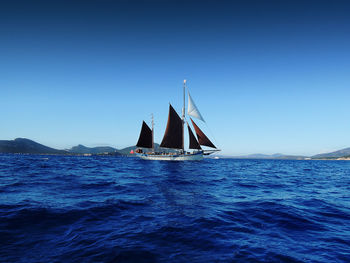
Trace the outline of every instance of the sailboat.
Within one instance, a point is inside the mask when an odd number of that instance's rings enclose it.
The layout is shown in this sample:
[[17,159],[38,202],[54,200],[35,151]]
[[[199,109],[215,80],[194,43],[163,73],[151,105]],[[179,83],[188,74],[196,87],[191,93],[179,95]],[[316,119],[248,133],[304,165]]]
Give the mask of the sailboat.
[[[160,148],[166,149],[170,149],[170,152],[165,150],[161,151],[155,151],[154,140],[154,126],[153,115],[152,118],[152,129],[143,121],[139,138],[136,146],[139,147],[136,151],[136,155],[142,159],[149,160],[185,161],[190,160],[202,160],[204,155],[208,155],[218,151],[220,151],[210,140],[193,120],[191,117],[198,119],[203,122],[205,122],[188,91],[188,102],[187,115],[188,115],[196,134],[196,137],[186,119],[185,108],[186,80],[184,80],[183,91],[183,100],[182,117],[180,117],[170,103],[169,106],[169,111],[167,124],[164,136],[160,145]],[[184,143],[185,124],[186,124],[189,136],[189,149],[193,150],[192,152],[189,150],[185,150]],[[204,149],[201,147],[204,146],[211,148],[210,150]],[[144,151],[145,147],[149,151]]]

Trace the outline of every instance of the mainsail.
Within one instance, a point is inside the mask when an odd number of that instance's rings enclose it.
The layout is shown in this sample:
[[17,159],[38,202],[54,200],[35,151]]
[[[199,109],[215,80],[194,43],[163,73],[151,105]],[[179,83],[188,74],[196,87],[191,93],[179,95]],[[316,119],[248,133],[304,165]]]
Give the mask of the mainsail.
[[190,127],[187,122],[188,131],[189,135],[189,149],[201,149],[201,147],[198,142],[193,133]]
[[152,148],[152,131],[147,124],[143,121],[143,122],[139,139],[136,145],[137,147]]
[[182,149],[183,141],[183,134],[182,130],[183,124],[181,119],[174,109],[170,104],[169,107],[169,112],[167,125],[165,133],[162,141],[160,145],[160,147],[168,148],[181,149]]
[[198,141],[200,145],[206,146],[214,148],[216,148],[212,142],[209,139],[200,129],[194,122],[190,117],[193,126],[197,135]]
[[196,118],[203,121],[204,122],[205,122],[202,116],[199,111],[190,95],[189,91],[188,93],[188,115]]

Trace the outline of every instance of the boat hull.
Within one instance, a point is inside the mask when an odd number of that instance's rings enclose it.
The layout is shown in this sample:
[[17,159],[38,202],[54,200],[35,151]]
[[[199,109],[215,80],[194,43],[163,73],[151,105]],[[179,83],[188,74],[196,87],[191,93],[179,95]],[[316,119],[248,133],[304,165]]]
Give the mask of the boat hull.
[[148,160],[170,161],[199,161],[203,159],[203,153],[201,152],[198,153],[188,154],[167,155],[147,154],[143,153],[141,154],[137,154],[141,159]]

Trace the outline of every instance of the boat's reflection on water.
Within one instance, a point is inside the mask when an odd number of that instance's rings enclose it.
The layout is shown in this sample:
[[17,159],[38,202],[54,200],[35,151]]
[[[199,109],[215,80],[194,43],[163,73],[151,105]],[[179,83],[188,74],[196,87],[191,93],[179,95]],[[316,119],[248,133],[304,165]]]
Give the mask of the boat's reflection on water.
[[204,217],[208,214],[207,207],[207,202],[211,200],[207,185],[201,177],[197,167],[201,162],[174,162],[160,161],[154,163],[158,170],[160,177],[156,184],[162,199],[162,209],[168,213],[167,217],[171,220],[171,218],[178,218],[180,214],[185,218],[197,218]]

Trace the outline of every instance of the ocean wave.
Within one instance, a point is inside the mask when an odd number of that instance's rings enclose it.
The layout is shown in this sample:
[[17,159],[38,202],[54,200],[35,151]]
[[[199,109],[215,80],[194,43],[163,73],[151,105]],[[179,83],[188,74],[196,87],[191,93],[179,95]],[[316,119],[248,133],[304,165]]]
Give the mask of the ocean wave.
[[81,158],[73,156],[22,156],[0,155],[0,262],[218,262],[350,262],[350,200],[348,196],[350,167],[338,162],[321,162],[292,161],[250,160],[222,160],[218,161],[206,159],[201,162],[189,163],[147,162],[132,158],[119,158],[95,157]]

